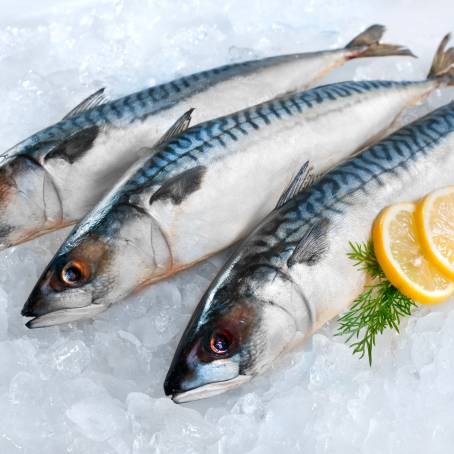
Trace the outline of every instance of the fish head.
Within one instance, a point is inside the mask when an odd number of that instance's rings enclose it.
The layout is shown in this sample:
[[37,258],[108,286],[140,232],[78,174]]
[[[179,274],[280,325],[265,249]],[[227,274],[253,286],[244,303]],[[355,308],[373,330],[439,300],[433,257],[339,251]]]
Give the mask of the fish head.
[[91,317],[106,308],[101,304],[94,304],[101,288],[106,287],[95,277],[99,269],[105,266],[105,259],[108,255],[109,247],[101,238],[86,236],[76,247],[60,249],[47,267],[36,284],[22,310],[22,316],[33,317],[27,324],[28,328],[44,327]]
[[289,319],[289,314],[265,298],[257,291],[259,286],[263,286],[262,272],[268,271],[257,269],[248,275],[243,275],[242,279],[219,286],[215,282],[206,293],[190,321],[181,339],[166,377],[164,387],[166,395],[171,395],[173,400],[178,403],[201,399],[222,393],[228,390],[239,386],[270,366],[279,354],[288,344],[294,332],[294,322]]
[[194,315],[181,339],[166,378],[164,386],[166,395],[171,395],[173,400],[178,403],[186,402],[212,396],[233,388],[250,379],[247,366],[254,349],[250,342],[253,338],[251,334],[255,321],[255,309],[246,301],[226,310],[214,310],[209,312],[206,317]]
[[[38,281],[22,311],[22,316],[35,317],[26,324],[30,328],[44,327],[92,317],[105,310],[113,303],[125,298],[143,285],[147,278],[159,269],[167,269],[169,256],[166,244],[155,225],[148,215],[126,207],[120,207],[116,212],[112,212],[101,221],[92,225],[80,223],[64,243]],[[148,245],[152,236],[154,249]]]
[[0,165],[0,250],[33,238],[42,231],[56,228],[62,221],[62,209],[59,194],[49,174],[36,160],[31,157],[19,154],[3,161]]

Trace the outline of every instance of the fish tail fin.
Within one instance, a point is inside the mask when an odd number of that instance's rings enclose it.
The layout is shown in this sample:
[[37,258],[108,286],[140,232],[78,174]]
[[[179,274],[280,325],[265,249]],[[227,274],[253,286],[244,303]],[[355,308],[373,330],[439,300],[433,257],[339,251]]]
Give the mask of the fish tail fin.
[[440,43],[434,56],[430,70],[427,77],[429,79],[440,79],[446,81],[447,85],[454,85],[454,47],[446,48],[451,38],[451,34],[449,33],[444,36]]
[[383,25],[374,24],[355,37],[355,38],[346,45],[344,48],[353,51],[351,58],[376,57],[385,56],[410,56],[415,57],[412,51],[406,47],[399,45],[380,43],[380,41],[386,29]]

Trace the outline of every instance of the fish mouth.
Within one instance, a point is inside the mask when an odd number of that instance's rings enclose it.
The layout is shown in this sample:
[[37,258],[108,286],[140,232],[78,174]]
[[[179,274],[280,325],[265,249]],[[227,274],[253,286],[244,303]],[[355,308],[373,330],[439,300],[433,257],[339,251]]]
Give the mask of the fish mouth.
[[177,404],[190,402],[215,396],[237,387],[251,380],[252,376],[246,375],[239,375],[232,379],[207,384],[182,392],[175,392],[171,395],[171,399]]
[[[92,304],[83,307],[62,309],[39,315],[33,318],[26,323],[25,326],[30,329],[48,327],[85,319],[89,319],[106,310],[106,306],[102,304]],[[22,315],[27,316],[27,313]]]

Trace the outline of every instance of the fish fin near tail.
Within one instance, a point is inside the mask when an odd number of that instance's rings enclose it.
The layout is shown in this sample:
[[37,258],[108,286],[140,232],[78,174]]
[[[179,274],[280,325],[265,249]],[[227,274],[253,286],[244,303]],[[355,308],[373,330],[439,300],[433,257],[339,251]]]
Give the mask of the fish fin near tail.
[[279,199],[275,208],[279,208],[292,198],[301,192],[308,187],[314,183],[315,177],[313,171],[313,167],[309,165],[309,161],[306,161],[287,187],[284,192]]
[[374,24],[358,35],[344,47],[353,51],[358,50],[350,58],[376,57],[385,56],[409,56],[416,57],[411,50],[404,46],[384,43],[379,43],[386,29],[383,25]]
[[449,33],[444,36],[438,47],[434,57],[432,63],[430,70],[427,77],[429,79],[441,79],[446,80],[448,85],[454,85],[454,47],[446,48],[451,38],[451,34]]

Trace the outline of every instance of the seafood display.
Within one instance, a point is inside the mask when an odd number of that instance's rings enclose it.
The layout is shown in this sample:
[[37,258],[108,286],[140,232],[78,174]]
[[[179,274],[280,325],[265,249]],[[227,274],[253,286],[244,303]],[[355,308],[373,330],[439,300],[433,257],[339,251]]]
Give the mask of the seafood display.
[[[335,317],[344,341],[372,365],[372,348],[386,327],[399,331],[399,322],[419,304],[436,304],[454,296],[454,165],[454,100],[403,126],[404,114],[436,92],[454,87],[454,48],[448,48],[449,34],[440,41],[427,76],[421,80],[366,79],[359,77],[317,86],[324,76],[351,60],[372,57],[415,55],[406,47],[381,43],[385,27],[373,24],[343,47],[315,52],[286,54],[229,64],[192,74],[110,101],[100,88],[57,122],[0,154],[0,251],[70,225],[75,225],[37,279],[21,311],[28,328],[42,328],[94,318],[112,306],[233,246],[232,254],[186,314],[193,313],[178,343],[164,382],[164,393],[178,404],[214,396],[237,387],[266,372]],[[126,331],[118,335],[132,345],[141,343]],[[75,359],[74,376],[84,362]],[[65,334],[78,331],[71,326],[60,331]],[[4,253],[15,256],[15,247]],[[103,316],[92,327],[103,325]],[[85,350],[77,344],[72,351]]]
[[59,122],[38,132],[0,155],[0,250],[74,223],[82,218],[118,179],[128,167],[143,156],[149,155],[153,146],[182,114],[192,108],[196,107],[193,121],[197,123],[228,114],[287,92],[299,91],[316,82],[336,67],[356,58],[393,55],[413,55],[405,47],[379,43],[384,30],[383,26],[373,25],[351,41],[345,48],[318,52],[283,55],[227,65],[193,74],[110,101],[106,98],[102,89],[85,99]]
[[[312,334],[325,323],[346,309],[364,286],[366,273],[358,273],[347,257],[349,241],[366,241],[371,233],[371,226],[379,211],[394,201],[417,199],[435,188],[454,183],[453,173],[445,170],[454,167],[454,103],[451,102],[398,131],[327,173],[309,188],[305,187],[307,173],[305,167],[297,176],[277,207],[244,242],[226,264],[201,300],[180,342],[165,383],[165,391],[177,402],[184,402],[217,394],[237,386],[270,367],[277,358]],[[345,283],[341,290],[330,287],[329,282],[339,278],[340,269]]]
[[168,277],[224,249],[244,237],[273,207],[298,168],[308,159],[315,173],[320,174],[395,128],[395,122],[401,112],[452,80],[445,75],[450,66],[450,58],[444,58],[445,41],[435,56],[440,61],[432,68],[426,81],[351,81],[332,84],[276,98],[250,108],[194,126],[182,133],[162,141],[151,156],[138,161],[68,236],[36,285],[22,311],[23,316],[34,317],[26,325],[31,328],[43,327],[95,316],[110,306],[149,284]]

